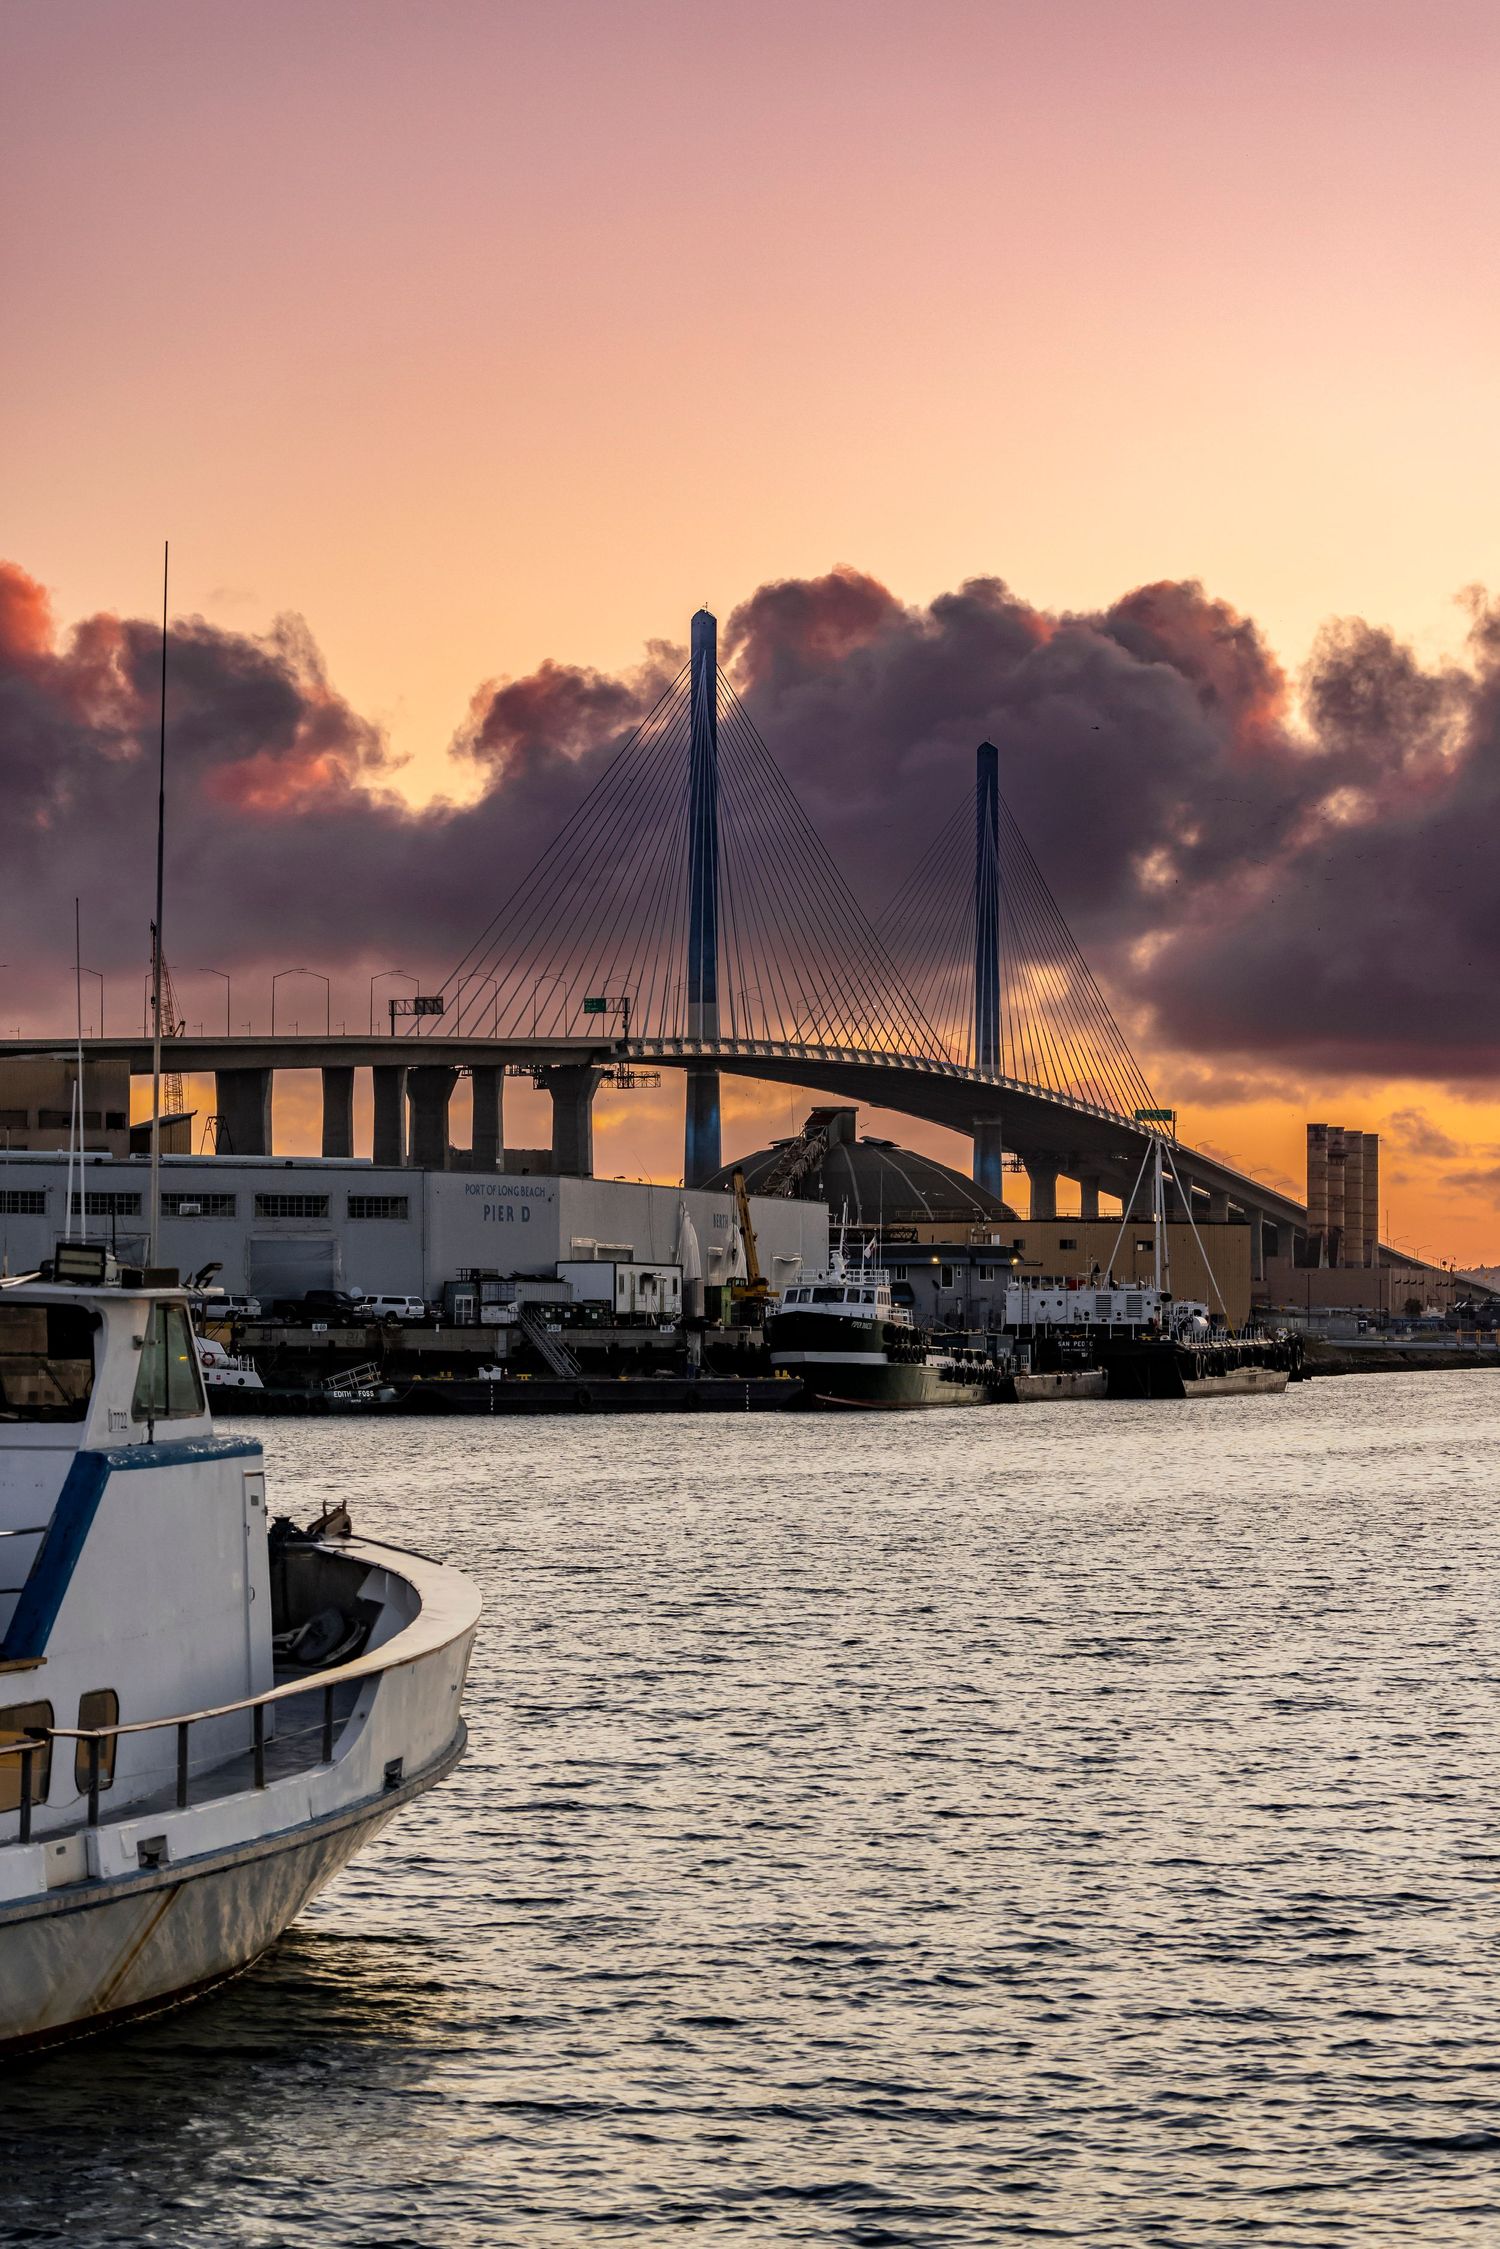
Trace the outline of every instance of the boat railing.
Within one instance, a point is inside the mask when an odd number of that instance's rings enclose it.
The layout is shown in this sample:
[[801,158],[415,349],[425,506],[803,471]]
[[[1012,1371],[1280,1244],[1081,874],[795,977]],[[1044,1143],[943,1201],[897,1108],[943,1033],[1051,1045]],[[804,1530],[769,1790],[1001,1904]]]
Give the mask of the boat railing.
[[[25,1739],[0,1744],[0,1759],[19,1758],[21,1766],[18,1843],[31,1841],[36,1759],[45,1755],[50,1760],[54,1743],[86,1744],[87,1826],[100,1827],[105,1745],[124,1737],[176,1730],[176,1810],[190,1808],[191,1731],[194,1727],[250,1712],[252,1786],[259,1791],[267,1786],[265,1713],[271,1706],[321,1694],[321,1725],[307,1728],[305,1739],[319,1733],[318,1765],[331,1766],[335,1760],[335,1701],[341,1687],[372,1680],[421,1660],[447,1642],[413,1634],[409,1627],[381,1646],[309,1677],[287,1680],[255,1694],[189,1712],[92,1728],[52,1726],[28,1728]],[[140,1816],[140,1801],[123,1801],[118,1816],[122,1819]],[[284,1745],[298,1736],[273,1736]],[[383,1542],[363,1539],[360,1544],[380,1546]]]

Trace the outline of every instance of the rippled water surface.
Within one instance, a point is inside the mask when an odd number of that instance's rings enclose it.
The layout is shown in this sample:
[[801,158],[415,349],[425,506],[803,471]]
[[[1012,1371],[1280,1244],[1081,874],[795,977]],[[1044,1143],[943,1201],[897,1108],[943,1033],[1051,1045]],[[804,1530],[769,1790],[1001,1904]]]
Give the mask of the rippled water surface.
[[1497,1726],[1500,1377],[1457,1375],[1315,1382],[1276,1402],[1002,1409],[895,1418],[262,1425],[278,1507],[304,1516],[347,1496],[359,1527],[459,1561],[487,1590],[466,1765],[369,1848],[257,1971],[198,2008],[8,2073],[0,2236],[18,2242],[304,2245],[628,2242],[656,2234],[715,2243],[1441,2243],[1500,2240],[1500,1730]]

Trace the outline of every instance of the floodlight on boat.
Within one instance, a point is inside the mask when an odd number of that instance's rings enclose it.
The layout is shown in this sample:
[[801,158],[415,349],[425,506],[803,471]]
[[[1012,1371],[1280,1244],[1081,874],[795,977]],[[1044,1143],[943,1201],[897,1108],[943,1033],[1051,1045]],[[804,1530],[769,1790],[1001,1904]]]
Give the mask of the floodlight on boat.
[[55,1246],[52,1264],[53,1281],[74,1285],[96,1287],[104,1285],[108,1277],[109,1251],[104,1244],[62,1242]]

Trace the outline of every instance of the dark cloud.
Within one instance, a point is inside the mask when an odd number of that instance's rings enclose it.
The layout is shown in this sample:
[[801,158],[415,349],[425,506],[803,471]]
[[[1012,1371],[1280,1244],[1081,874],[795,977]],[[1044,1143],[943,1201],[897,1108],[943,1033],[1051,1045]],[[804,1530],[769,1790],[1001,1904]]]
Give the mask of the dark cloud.
[[[1254,624],[1192,582],[1146,585],[1097,615],[1044,614],[989,577],[915,608],[848,568],[760,588],[723,625],[723,656],[780,765],[866,906],[877,915],[971,782],[975,743],[998,742],[1006,796],[1102,984],[1143,1043],[1248,1091],[1287,1073],[1424,1077],[1468,1085],[1500,1068],[1500,934],[1492,875],[1500,845],[1500,616],[1476,596],[1466,663],[1427,667],[1389,634],[1355,620],[1322,633],[1296,698]],[[359,1015],[363,975],[396,962],[438,975],[463,951],[681,664],[680,646],[653,645],[636,671],[618,678],[559,660],[477,691],[455,739],[456,770],[478,799],[413,810],[394,794],[390,746],[331,686],[309,632],[294,620],[257,639],[189,619],[172,629],[169,951],[259,977],[292,960],[328,971],[340,987],[334,1013]],[[0,840],[10,998],[53,977],[70,948],[72,892],[84,894],[88,952],[109,972],[144,965],[151,879],[158,632],[145,622],[95,616],[59,639],[40,589],[17,567],[0,565],[0,732],[9,816]]]
[[967,781],[974,742],[987,735],[1001,745],[1003,788],[1096,972],[1149,1046],[1265,1072],[1407,1074],[1469,1083],[1500,1068],[1500,927],[1491,874],[1500,840],[1500,615],[1475,600],[1467,666],[1427,668],[1390,635],[1353,620],[1322,633],[1303,681],[1300,717],[1279,667],[1254,626],[1194,583],[1145,586],[1099,616],[1040,616],[991,579],[879,623],[865,644],[786,679],[759,660],[751,700],[762,728],[876,908]]
[[1394,1112],[1385,1119],[1381,1127],[1382,1139],[1397,1146],[1408,1155],[1428,1160],[1450,1162],[1472,1157],[1474,1151],[1432,1122],[1425,1112],[1417,1109],[1404,1109]]
[[1445,1185],[1468,1194],[1478,1194],[1493,1196],[1500,1192],[1500,1163],[1476,1170],[1464,1170],[1448,1172],[1443,1175]]
[[[264,1024],[271,970],[303,963],[333,977],[335,1019],[358,1021],[368,996],[361,978],[396,961],[440,978],[575,804],[583,786],[681,659],[655,649],[633,681],[614,681],[551,664],[529,680],[481,691],[455,748],[484,769],[487,784],[478,803],[412,809],[392,791],[395,764],[381,730],[357,714],[329,683],[314,640],[299,619],[283,620],[264,638],[235,634],[195,619],[173,620],[169,652],[168,955],[176,961],[227,968],[239,979],[233,1015]],[[57,1019],[72,949],[72,895],[83,896],[86,959],[109,975],[115,1022],[139,1015],[153,889],[160,627],[96,615],[59,640],[42,590],[15,565],[0,565],[0,741],[9,816],[0,835],[0,955],[8,964],[3,1016]]]

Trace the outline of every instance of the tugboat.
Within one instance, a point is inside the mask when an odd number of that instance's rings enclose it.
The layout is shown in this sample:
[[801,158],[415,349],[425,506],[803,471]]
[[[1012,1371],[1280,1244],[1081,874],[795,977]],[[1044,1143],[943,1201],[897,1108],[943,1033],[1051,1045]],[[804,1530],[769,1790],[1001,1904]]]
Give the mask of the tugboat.
[[866,1261],[853,1265],[845,1255],[842,1226],[839,1246],[830,1253],[828,1266],[785,1289],[765,1325],[773,1373],[800,1377],[808,1405],[896,1410],[979,1405],[1002,1402],[1007,1394],[999,1368],[980,1354],[940,1345],[916,1325],[908,1308],[893,1303],[889,1272]]
[[0,1288],[0,1659],[0,2053],[45,2047],[186,2001],[250,1966],[366,1840],[455,1766],[466,1744],[460,1701],[480,1609],[473,1584],[449,1569],[353,1534],[342,1508],[300,1533],[284,1520],[268,1527],[264,1460],[256,1440],[213,1432],[185,1291],[120,1268],[101,1245],[60,1243],[46,1274]]

